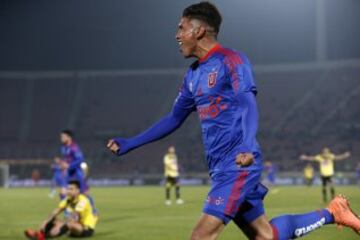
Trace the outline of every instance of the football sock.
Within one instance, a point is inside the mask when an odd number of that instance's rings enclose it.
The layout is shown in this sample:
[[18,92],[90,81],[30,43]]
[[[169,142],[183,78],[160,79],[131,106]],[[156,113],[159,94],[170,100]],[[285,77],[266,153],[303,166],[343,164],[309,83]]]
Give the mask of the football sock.
[[330,212],[325,209],[314,211],[309,213],[297,215],[285,215],[277,217],[271,220],[270,223],[272,225],[274,234],[274,240],[283,240],[294,239],[302,236],[321,227],[326,224],[334,223],[334,219]]

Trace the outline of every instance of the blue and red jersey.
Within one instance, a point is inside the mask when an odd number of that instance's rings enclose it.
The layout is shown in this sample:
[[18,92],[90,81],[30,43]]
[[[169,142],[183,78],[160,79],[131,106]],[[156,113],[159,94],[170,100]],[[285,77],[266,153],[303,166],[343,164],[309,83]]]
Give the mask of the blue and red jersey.
[[[250,109],[242,101],[244,97],[243,94],[249,94],[253,96],[245,96],[251,98],[256,95],[257,90],[252,72],[252,67],[247,57],[242,53],[216,45],[205,57],[197,61],[190,67],[185,76],[181,90],[175,104],[182,108],[197,111],[201,123],[203,143],[204,143],[208,165],[211,172],[237,170],[238,168],[235,163],[234,159],[238,153],[245,152],[250,152],[256,154],[260,154],[260,148],[255,138],[257,126],[257,109],[251,109],[255,111],[250,122],[246,122],[244,118],[244,113]],[[256,161],[250,168],[259,168],[261,163]],[[256,108],[256,103],[251,107]]]
[[68,163],[69,165],[68,170],[68,174],[71,175],[76,174],[74,173],[78,171],[82,171],[81,168],[81,164],[84,160],[84,157],[82,152],[78,145],[74,142],[73,142],[69,145],[62,145],[61,148],[61,153],[62,159]]

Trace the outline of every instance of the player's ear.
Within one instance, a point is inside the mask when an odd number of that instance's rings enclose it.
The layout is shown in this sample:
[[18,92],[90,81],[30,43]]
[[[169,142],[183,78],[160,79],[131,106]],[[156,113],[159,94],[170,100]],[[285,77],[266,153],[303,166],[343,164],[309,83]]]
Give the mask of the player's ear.
[[196,36],[198,40],[199,39],[203,38],[206,34],[206,27],[202,25],[201,25],[197,28],[196,32]]

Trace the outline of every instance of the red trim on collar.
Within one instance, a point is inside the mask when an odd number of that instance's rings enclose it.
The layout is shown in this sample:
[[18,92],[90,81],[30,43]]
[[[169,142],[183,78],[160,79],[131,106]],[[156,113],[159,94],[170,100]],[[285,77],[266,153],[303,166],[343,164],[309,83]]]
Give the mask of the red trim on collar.
[[218,43],[214,46],[214,47],[209,50],[206,55],[201,58],[199,58],[199,63],[205,62],[208,58],[221,48],[223,47]]

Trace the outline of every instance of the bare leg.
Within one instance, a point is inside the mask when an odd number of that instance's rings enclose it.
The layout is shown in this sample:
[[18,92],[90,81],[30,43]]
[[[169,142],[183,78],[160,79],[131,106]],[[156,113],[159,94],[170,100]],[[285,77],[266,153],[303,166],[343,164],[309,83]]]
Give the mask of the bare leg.
[[225,226],[221,220],[213,216],[207,214],[203,214],[200,218],[198,222],[192,232],[191,236],[191,240],[213,240],[217,239],[217,238]]

